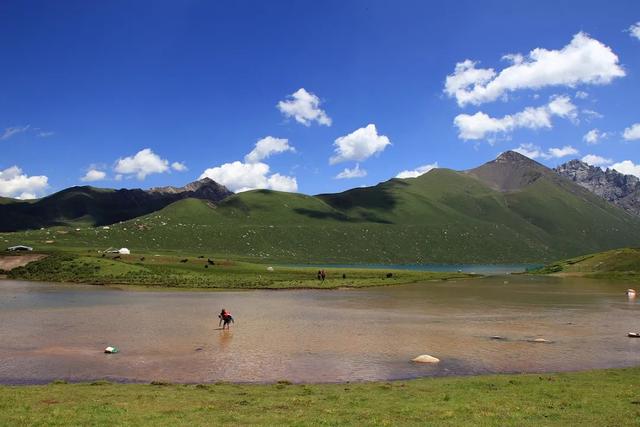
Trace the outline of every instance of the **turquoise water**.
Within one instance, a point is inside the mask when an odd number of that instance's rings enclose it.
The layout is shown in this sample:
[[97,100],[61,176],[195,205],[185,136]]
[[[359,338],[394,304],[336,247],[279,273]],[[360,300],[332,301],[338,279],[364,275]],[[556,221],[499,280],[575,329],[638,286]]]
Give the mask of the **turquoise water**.
[[400,270],[443,272],[457,272],[472,273],[488,275],[498,275],[514,273],[521,273],[533,268],[541,267],[541,264],[309,264],[305,265],[299,264],[293,265],[286,265],[292,267],[306,267],[322,269],[331,268],[331,269],[342,268],[361,268],[365,269]]

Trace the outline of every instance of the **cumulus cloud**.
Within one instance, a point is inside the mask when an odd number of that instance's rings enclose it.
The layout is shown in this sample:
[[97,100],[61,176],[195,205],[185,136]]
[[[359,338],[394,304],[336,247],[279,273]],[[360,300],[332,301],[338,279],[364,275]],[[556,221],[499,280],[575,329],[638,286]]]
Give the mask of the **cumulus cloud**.
[[144,180],[148,174],[163,173],[169,171],[169,161],[160,157],[149,148],[145,148],[137,153],[133,156],[117,159],[114,169],[118,174],[127,175],[134,175],[140,180]]
[[0,171],[0,196],[17,198],[22,199],[31,199],[36,198],[36,195],[43,192],[48,186],[48,176],[29,176],[25,174],[22,169],[15,165],[6,169]]
[[277,104],[277,108],[287,117],[293,117],[299,123],[308,126],[314,121],[320,125],[331,126],[332,122],[331,118],[320,108],[321,101],[315,94],[308,92],[303,88],[301,88]]
[[286,152],[295,152],[294,148],[290,146],[287,139],[277,138],[268,135],[267,137],[260,139],[256,144],[253,150],[245,156],[245,162],[250,163],[258,163],[274,154]]
[[608,84],[614,79],[625,75],[625,70],[619,65],[617,55],[607,46],[585,33],[581,32],[574,36],[570,43],[559,50],[548,50],[540,47],[533,50],[525,57],[519,54],[507,55],[512,64],[498,72],[491,68],[476,68],[477,62],[468,59],[457,64],[453,74],[447,76],[444,91],[447,95],[456,99],[459,106],[464,106],[468,104],[478,105],[496,100],[513,91],[525,89],[539,89],[551,86],[563,86],[574,87],[580,84]]
[[17,134],[25,132],[30,129],[30,125],[25,125],[27,126],[17,127],[10,127],[3,129],[5,130],[0,133],[0,140],[6,140]]
[[583,141],[584,141],[589,145],[593,145],[598,144],[601,140],[606,138],[609,135],[605,132],[601,132],[598,128],[588,131],[583,137]]
[[370,124],[363,128],[360,128],[349,134],[338,138],[334,142],[334,150],[336,154],[330,158],[330,164],[334,164],[347,161],[363,161],[372,156],[383,151],[387,146],[391,144],[389,138],[383,135],[378,135],[375,124]]
[[399,172],[396,176],[396,178],[414,178],[422,175],[428,172],[433,169],[438,168],[438,162],[434,162],[436,163],[420,166],[412,170],[406,170]]
[[640,40],[640,21],[638,21],[638,22],[630,26],[628,30],[631,36],[639,40]]
[[103,180],[106,178],[106,173],[97,169],[91,169],[88,170],[86,174],[81,178],[81,181],[86,182],[91,182]]
[[525,143],[512,150],[532,159],[537,159],[539,158],[547,160],[561,158],[572,155],[576,155],[580,152],[573,147],[569,146],[550,148],[546,151],[542,150],[539,146],[529,143]]
[[536,129],[552,127],[552,117],[556,116],[569,119],[575,121],[577,117],[577,109],[568,96],[554,96],[548,104],[540,107],[527,107],[523,111],[510,115],[506,115],[500,118],[494,118],[481,111],[472,115],[466,114],[461,114],[455,117],[454,124],[459,130],[459,138],[466,140],[478,140],[488,138],[493,139],[499,134],[507,134],[518,128]]
[[628,175],[633,175],[640,178],[640,164],[634,164],[631,160],[627,160],[620,162],[616,163],[610,166],[610,168],[615,170],[623,174]]
[[337,179],[347,179],[358,178],[367,176],[367,171],[364,169],[360,169],[359,164],[355,164],[357,165],[352,169],[346,168],[341,172],[334,177]]
[[623,133],[623,138],[628,141],[636,140],[640,140],[640,123],[636,123],[631,126],[625,129]]
[[589,154],[584,156],[581,160],[586,163],[590,165],[597,166],[604,166],[609,165],[613,163],[613,160],[596,155],[592,154]]
[[252,163],[245,163],[238,161],[230,163],[226,163],[220,166],[207,169],[201,174],[200,179],[207,177],[226,187],[235,192],[241,192],[256,189],[270,189],[280,191],[294,192],[297,191],[297,181],[295,177],[284,176],[276,173],[269,175],[269,165],[260,162]]
[[185,163],[183,162],[174,162],[171,164],[171,168],[176,171],[181,172],[187,171],[188,169]]
[[548,149],[548,153],[549,158],[561,158],[566,157],[572,155],[576,155],[580,152],[578,150],[571,146],[563,146],[565,147],[557,148],[552,148]]

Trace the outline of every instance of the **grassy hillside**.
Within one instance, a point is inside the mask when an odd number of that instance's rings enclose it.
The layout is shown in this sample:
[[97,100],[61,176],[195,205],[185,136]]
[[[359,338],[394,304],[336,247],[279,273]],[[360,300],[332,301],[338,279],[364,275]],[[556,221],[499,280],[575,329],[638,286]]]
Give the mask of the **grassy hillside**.
[[640,248],[624,248],[604,252],[591,254],[577,257],[552,263],[540,269],[532,271],[532,273],[539,274],[561,274],[580,275],[588,277],[601,278],[620,279],[637,282],[640,282]]
[[8,231],[38,229],[42,227],[65,226],[76,227],[105,225],[141,216],[158,210],[178,200],[191,197],[213,201],[217,201],[231,194],[227,189],[210,180],[201,180],[177,189],[171,188],[146,191],[138,189],[104,189],[86,186],[68,188],[41,199],[24,201],[11,199],[0,199],[0,231]]
[[159,383],[155,385],[95,383],[91,384],[53,384],[41,386],[0,387],[0,425],[14,426],[25,425],[65,426],[70,425],[192,426],[205,425],[338,425],[342,426],[383,425],[441,425],[452,426],[471,425],[494,426],[555,425],[616,426],[637,425],[640,416],[638,386],[639,368],[576,373],[533,375],[508,375],[452,378],[434,378],[388,383],[293,385],[283,381],[277,384],[255,385],[240,384],[172,385]]
[[41,249],[45,247],[83,251],[126,246],[137,252],[196,254],[242,259],[261,259],[269,262],[400,263],[487,263],[548,261],[635,244],[640,238],[640,218],[634,217],[525,157],[512,153],[467,173],[438,168],[417,178],[391,180],[372,187],[349,190],[343,193],[312,196],[263,190],[245,192],[227,198],[215,206],[201,200],[185,199],[151,214],[113,225],[109,228],[53,229],[0,235],[6,244],[30,244]]

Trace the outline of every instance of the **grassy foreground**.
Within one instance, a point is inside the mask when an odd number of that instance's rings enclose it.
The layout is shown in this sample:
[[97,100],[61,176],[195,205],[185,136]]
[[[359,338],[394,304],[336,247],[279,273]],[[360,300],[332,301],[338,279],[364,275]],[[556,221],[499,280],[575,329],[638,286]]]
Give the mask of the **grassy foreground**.
[[640,368],[573,373],[534,375],[511,375],[422,379],[403,382],[311,385],[291,385],[287,383],[268,385],[217,384],[213,385],[129,385],[104,383],[84,384],[54,384],[43,386],[0,387],[0,426],[40,425],[130,425],[134,426],[221,425],[450,425],[577,425],[619,426],[640,424]]
[[225,260],[213,260],[209,258],[142,255],[80,255],[68,253],[52,253],[45,258],[11,270],[7,274],[8,278],[26,280],[116,285],[155,286],[177,288],[279,289],[296,288],[309,288],[330,289],[344,287],[360,287],[402,284],[438,280],[464,279],[475,276],[462,273],[441,273],[398,270],[325,268],[327,275],[324,281],[317,280],[317,268],[307,268],[272,266]]

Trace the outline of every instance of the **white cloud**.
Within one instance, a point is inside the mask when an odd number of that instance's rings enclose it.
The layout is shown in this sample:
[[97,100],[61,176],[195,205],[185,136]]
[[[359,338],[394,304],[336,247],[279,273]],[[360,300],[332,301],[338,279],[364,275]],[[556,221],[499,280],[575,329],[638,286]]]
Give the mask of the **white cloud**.
[[581,111],[583,115],[587,117],[587,121],[591,121],[593,119],[600,119],[604,117],[602,114],[596,111],[588,109],[584,109]]
[[518,147],[511,150],[518,153],[523,155],[532,159],[536,159],[542,157],[544,153],[540,148],[540,147],[530,143],[524,143]]
[[174,162],[171,164],[171,168],[176,171],[181,172],[187,171],[188,169],[185,163],[183,162]]
[[578,150],[571,146],[563,146],[565,147],[557,148],[550,148],[548,151],[548,158],[561,158],[573,155],[577,155],[579,152]]
[[583,137],[583,141],[584,141],[589,145],[593,145],[597,144],[603,139],[607,138],[608,136],[609,135],[605,132],[601,132],[598,128],[588,131]]
[[625,129],[623,134],[623,138],[628,141],[635,140],[639,140],[640,138],[640,123],[636,123],[631,126]]
[[287,139],[278,138],[267,136],[267,137],[260,139],[256,144],[253,150],[245,156],[245,162],[250,163],[258,163],[274,154],[286,152],[295,152],[294,147],[290,146]]
[[616,170],[621,173],[627,175],[633,175],[640,178],[640,164],[634,164],[631,160],[627,160],[620,162],[616,163],[610,166],[610,168]]
[[295,177],[290,177],[277,174],[269,175],[269,165],[260,162],[254,163],[243,163],[239,161],[230,163],[226,163],[220,166],[207,169],[201,174],[200,179],[207,177],[235,192],[241,192],[256,189],[270,189],[280,191],[294,192],[297,191],[297,181]]
[[85,175],[81,179],[81,181],[86,182],[91,182],[103,180],[106,178],[106,172],[95,169],[89,169]]
[[436,162],[432,164],[423,165],[418,167],[413,170],[406,170],[399,172],[396,176],[396,178],[414,178],[422,175],[428,172],[433,169],[438,168],[438,163]]
[[314,121],[321,125],[331,126],[332,122],[331,118],[320,108],[320,100],[315,94],[308,92],[302,87],[285,100],[278,103],[277,108],[287,117],[292,117],[298,122],[308,127]]
[[118,174],[129,175],[135,175],[140,180],[145,179],[147,175],[158,173],[163,173],[169,171],[169,161],[160,157],[150,149],[147,148],[140,151],[133,156],[117,159],[114,169]]
[[447,76],[444,92],[451,97],[455,97],[459,106],[470,104],[478,105],[487,102],[494,101],[511,92],[524,89],[538,89],[550,86],[563,86],[574,87],[579,84],[608,84],[615,78],[624,76],[625,72],[618,63],[618,58],[611,48],[592,38],[585,33],[581,32],[574,36],[570,43],[560,50],[534,49],[525,58],[518,54],[508,55],[507,58],[519,58],[498,73],[493,69],[476,68],[477,63],[468,59],[457,64],[454,73]]
[[588,98],[589,94],[587,92],[583,91],[577,91],[574,96],[577,99],[584,99]]
[[334,177],[337,179],[344,179],[359,178],[367,176],[367,171],[364,169],[360,169],[359,164],[355,164],[357,165],[352,169],[346,168],[341,172]]
[[512,150],[532,159],[536,159],[541,158],[547,160],[579,154],[578,150],[571,146],[566,146],[559,148],[549,148],[546,152],[540,148],[540,147],[530,143],[525,143]]
[[9,197],[13,197],[23,199],[31,199],[36,197],[36,194],[43,192],[48,186],[48,176],[28,176],[23,173],[22,169],[17,166],[13,166],[4,170],[0,170],[0,196]]
[[363,161],[375,154],[382,152],[387,146],[391,144],[389,138],[383,135],[378,135],[375,124],[370,124],[363,128],[360,128],[349,134],[338,138],[334,141],[335,151],[336,154],[330,158],[330,164],[334,164],[346,161]]
[[455,117],[454,124],[459,130],[459,138],[466,140],[477,140],[487,138],[494,138],[498,134],[506,134],[518,128],[536,129],[543,128],[551,128],[552,124],[551,120],[553,116],[569,119],[575,121],[577,117],[577,110],[575,105],[571,103],[570,98],[566,96],[554,96],[548,104],[540,107],[527,107],[523,111],[510,115],[506,115],[501,118],[494,118],[480,111],[473,115],[465,114],[461,114]]
[[114,178],[115,181],[122,181],[123,177],[123,175],[121,174],[116,174]]
[[0,133],[0,140],[6,140],[17,134],[25,132],[30,129],[30,125],[25,125],[27,126],[17,127],[13,127],[5,128],[4,131]]
[[636,38],[636,39],[640,40],[640,21],[638,21],[638,22],[630,26],[628,30],[632,37]]
[[581,160],[586,163],[590,165],[597,166],[604,166],[609,165],[613,163],[613,160],[596,155],[592,154],[589,154],[584,156]]

